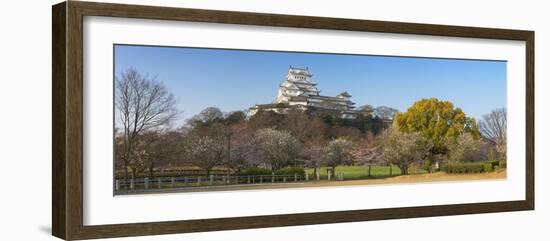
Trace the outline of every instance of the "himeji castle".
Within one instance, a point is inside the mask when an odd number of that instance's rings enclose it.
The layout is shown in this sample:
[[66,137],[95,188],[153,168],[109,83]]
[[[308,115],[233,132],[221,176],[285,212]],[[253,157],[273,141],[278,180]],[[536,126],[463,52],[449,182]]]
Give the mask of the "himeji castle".
[[309,111],[314,114],[325,113],[336,114],[343,118],[353,119],[360,115],[370,115],[372,110],[355,110],[355,103],[350,100],[351,96],[347,91],[341,93],[334,97],[321,95],[316,82],[312,79],[312,75],[308,68],[298,68],[290,66],[287,74],[280,86],[278,90],[277,96],[273,103],[267,104],[257,104],[250,108],[249,115],[255,115],[259,110],[268,111],[272,111],[284,114],[289,108],[296,108],[305,111]]

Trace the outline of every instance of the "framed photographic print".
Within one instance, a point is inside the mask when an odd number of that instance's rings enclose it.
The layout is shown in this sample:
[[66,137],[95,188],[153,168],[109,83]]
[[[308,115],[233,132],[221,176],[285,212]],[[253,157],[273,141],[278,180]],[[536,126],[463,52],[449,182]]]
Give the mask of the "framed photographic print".
[[376,220],[526,210],[534,210],[534,31],[346,19],[69,1],[53,6],[53,137],[52,224],[53,235],[68,240]]

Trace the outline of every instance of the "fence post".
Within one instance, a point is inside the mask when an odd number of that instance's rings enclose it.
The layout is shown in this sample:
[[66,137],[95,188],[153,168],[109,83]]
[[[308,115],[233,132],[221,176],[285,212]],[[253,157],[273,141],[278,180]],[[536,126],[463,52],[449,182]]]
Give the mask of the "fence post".
[[226,180],[226,176],[222,176],[222,180],[224,184],[227,184]]
[[328,171],[327,174],[327,178],[330,182],[331,179],[331,176],[332,172],[330,171]]
[[144,180],[145,184],[145,189],[148,189],[149,187],[149,178],[145,178]]
[[319,181],[320,180],[320,176],[319,172],[317,172],[315,174],[316,176],[316,180]]
[[210,180],[210,185],[214,184],[213,183],[213,181],[214,175],[211,174],[209,178],[210,178],[209,182]]
[[283,177],[283,182],[286,182],[286,176]]
[[135,183],[133,177],[130,181],[130,189],[134,189],[135,187]]
[[263,181],[263,177],[264,176],[260,175],[260,182],[262,185]]
[[274,173],[273,171],[272,174],[271,182],[274,183],[275,180]]
[[250,176],[247,176],[247,184],[250,184]]
[[297,173],[294,173],[294,182],[297,182],[297,177],[298,177]]
[[115,180],[115,189],[117,192],[120,188],[119,180]]
[[344,178],[344,174],[345,173],[341,172],[341,179],[343,182]]
[[173,177],[171,177],[171,186],[174,187],[175,187],[175,178]]
[[201,178],[199,175],[197,178],[197,184],[200,185],[201,183]]
[[305,176],[305,181],[309,181],[309,175],[306,171]]
[[160,190],[162,183],[161,177],[158,177],[157,180],[158,187]]

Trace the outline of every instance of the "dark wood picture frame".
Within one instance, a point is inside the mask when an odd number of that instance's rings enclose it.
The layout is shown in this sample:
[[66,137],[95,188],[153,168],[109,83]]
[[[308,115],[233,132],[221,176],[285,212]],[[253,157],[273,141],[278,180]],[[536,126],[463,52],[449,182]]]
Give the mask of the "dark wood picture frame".
[[[52,6],[52,79],[53,83],[52,92],[53,111],[52,116],[52,231],[54,236],[68,240],[179,233],[237,229],[332,223],[437,216],[528,210],[534,210],[534,36],[534,32],[530,31],[454,26],[332,18],[205,10],[86,2],[68,1]],[[526,75],[526,147],[525,200],[482,203],[392,208],[259,216],[124,224],[87,226],[83,224],[83,16],[99,16],[220,23],[357,31],[443,36],[525,41]]]

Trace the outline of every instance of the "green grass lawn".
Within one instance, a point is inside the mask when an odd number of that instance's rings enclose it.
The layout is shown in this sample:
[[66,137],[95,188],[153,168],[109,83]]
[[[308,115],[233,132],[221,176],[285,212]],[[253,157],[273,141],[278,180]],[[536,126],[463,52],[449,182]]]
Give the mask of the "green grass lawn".
[[[390,177],[390,166],[371,166],[371,174],[369,178],[369,166],[337,166],[336,169],[336,173],[344,173],[344,179],[358,179],[375,178]],[[327,179],[327,174],[326,167],[322,167],[318,169],[321,179]],[[400,176],[400,169],[396,166],[391,166],[391,176]],[[427,173],[425,170],[412,168],[409,170],[409,174],[418,174]],[[314,168],[306,168],[305,170],[309,175],[313,175]]]

